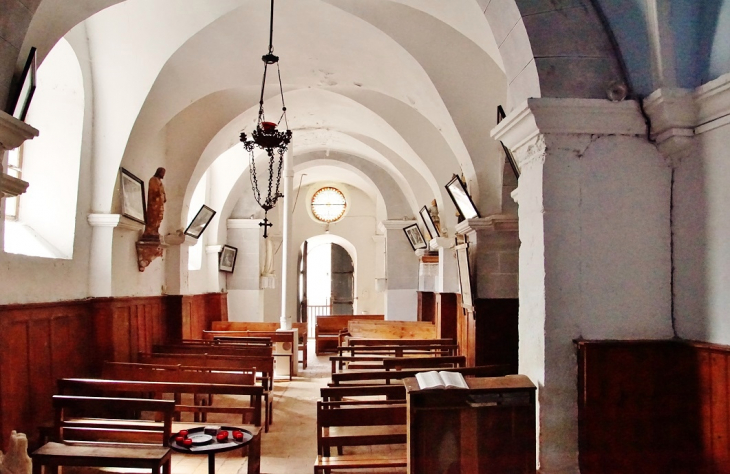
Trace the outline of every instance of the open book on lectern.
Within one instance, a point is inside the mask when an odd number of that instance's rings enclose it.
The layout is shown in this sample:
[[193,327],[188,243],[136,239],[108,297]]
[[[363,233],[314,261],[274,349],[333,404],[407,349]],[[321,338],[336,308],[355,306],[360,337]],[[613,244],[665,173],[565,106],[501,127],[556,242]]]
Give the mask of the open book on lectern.
[[426,372],[421,372],[416,374],[416,378],[420,389],[451,389],[449,388],[465,389],[469,388],[462,374],[458,372],[436,371],[430,371]]

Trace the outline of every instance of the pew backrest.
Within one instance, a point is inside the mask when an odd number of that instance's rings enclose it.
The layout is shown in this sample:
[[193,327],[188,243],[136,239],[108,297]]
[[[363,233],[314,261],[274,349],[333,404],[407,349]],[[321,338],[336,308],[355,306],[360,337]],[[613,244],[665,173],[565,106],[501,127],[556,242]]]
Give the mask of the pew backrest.
[[350,338],[395,339],[436,339],[437,335],[436,327],[432,322],[414,321],[379,321],[353,320],[348,322],[347,330]]

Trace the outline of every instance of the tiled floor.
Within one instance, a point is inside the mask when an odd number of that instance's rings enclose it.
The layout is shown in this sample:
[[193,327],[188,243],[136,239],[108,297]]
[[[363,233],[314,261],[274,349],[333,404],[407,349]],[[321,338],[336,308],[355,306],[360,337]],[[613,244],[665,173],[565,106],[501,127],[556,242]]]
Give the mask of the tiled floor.
[[[312,473],[314,460],[316,456],[316,402],[319,397],[319,388],[326,385],[329,380],[330,368],[328,357],[316,357],[312,351],[308,359],[308,367],[306,371],[299,370],[299,375],[289,382],[288,378],[277,379],[275,383],[273,404],[274,408],[273,422],[269,432],[262,434],[262,443],[261,470],[262,474],[287,474]],[[208,474],[207,455],[187,455],[174,453],[171,471],[175,474]],[[216,474],[246,474],[246,458],[241,457],[240,450],[216,455]],[[236,424],[236,418],[226,417],[215,419],[211,417],[210,422]],[[313,348],[313,343],[308,345]]]

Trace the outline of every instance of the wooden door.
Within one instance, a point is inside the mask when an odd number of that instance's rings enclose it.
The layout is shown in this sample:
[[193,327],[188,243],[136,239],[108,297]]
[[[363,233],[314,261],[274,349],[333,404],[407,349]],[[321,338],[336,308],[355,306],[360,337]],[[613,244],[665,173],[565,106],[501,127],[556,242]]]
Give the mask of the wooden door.
[[332,314],[338,314],[349,315],[353,314],[354,292],[354,268],[352,260],[348,252],[342,247],[333,243],[331,246],[331,299]]

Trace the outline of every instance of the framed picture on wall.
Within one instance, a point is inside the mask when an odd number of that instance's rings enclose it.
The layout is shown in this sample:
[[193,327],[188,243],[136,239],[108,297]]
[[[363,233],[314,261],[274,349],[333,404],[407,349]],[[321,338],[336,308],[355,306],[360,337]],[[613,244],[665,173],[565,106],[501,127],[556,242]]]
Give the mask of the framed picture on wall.
[[19,93],[13,111],[13,116],[21,121],[25,121],[30,105],[33,96],[36,88],[36,70],[37,66],[36,59],[36,47],[31,47],[28,57],[21,76]]
[[184,232],[184,234],[189,235],[194,238],[199,238],[202,234],[216,213],[217,212],[205,205],[202,205],[200,209]]
[[121,193],[122,215],[142,224],[146,223],[144,182],[126,169],[120,167],[120,181]]
[[434,239],[440,236],[439,232],[427,207],[425,205],[420,211],[420,215],[424,223],[426,229],[429,234],[431,239]]
[[462,299],[462,307],[469,311],[473,311],[474,307],[473,299],[473,295],[471,283],[469,262],[468,249],[468,243],[464,243],[456,246],[455,248],[457,256],[457,260]]
[[423,236],[417,224],[413,224],[408,226],[403,229],[414,251],[420,249],[427,249],[427,245]]
[[219,270],[227,272],[233,272],[235,266],[237,254],[237,248],[227,245],[223,245],[219,257]]
[[475,205],[470,196],[467,192],[466,187],[458,175],[454,174],[452,179],[445,185],[446,189],[460,214],[466,219],[476,218],[480,217]]

